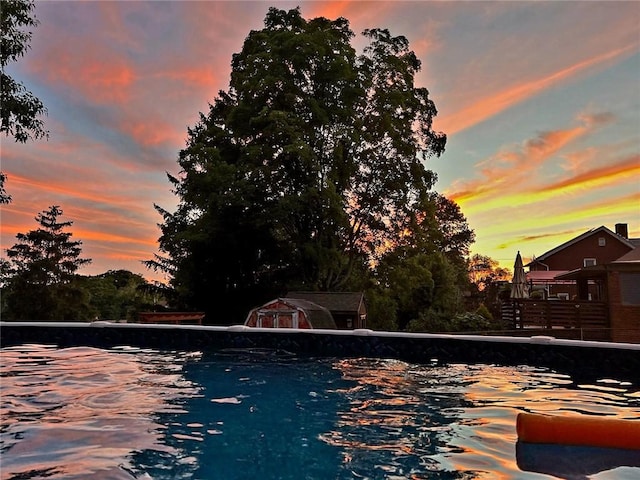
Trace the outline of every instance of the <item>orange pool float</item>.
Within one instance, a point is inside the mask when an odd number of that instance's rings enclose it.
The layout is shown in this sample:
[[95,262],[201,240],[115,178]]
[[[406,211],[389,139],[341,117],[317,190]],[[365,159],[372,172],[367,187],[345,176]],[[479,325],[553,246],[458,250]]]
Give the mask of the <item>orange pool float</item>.
[[606,417],[586,416],[552,416],[520,412],[517,417],[516,429],[519,441],[533,443],[542,443],[627,449],[640,449],[640,420],[629,420]]

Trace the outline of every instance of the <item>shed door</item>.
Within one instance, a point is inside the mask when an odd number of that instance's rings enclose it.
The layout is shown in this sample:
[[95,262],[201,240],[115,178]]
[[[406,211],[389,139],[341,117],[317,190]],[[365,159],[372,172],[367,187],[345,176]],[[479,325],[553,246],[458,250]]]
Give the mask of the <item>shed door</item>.
[[279,313],[277,317],[277,327],[282,328],[292,328],[293,321],[293,317],[292,313],[286,312],[287,313],[282,312],[284,313]]
[[271,313],[267,313],[259,312],[258,316],[257,327],[270,328],[275,326],[274,324],[277,317],[273,318],[276,316]]
[[266,328],[298,328],[299,320],[299,312],[294,310],[276,311],[270,310],[272,311],[259,311],[256,326]]
[[298,328],[298,311],[282,311],[277,313],[275,326],[279,328]]

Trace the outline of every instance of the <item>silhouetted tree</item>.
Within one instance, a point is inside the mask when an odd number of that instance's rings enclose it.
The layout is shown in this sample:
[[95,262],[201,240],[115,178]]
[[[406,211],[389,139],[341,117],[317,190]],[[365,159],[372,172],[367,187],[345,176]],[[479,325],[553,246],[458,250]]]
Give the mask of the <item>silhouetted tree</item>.
[[[46,109],[41,101],[25,88],[23,84],[13,79],[5,70],[7,65],[25,54],[29,46],[32,34],[29,28],[37,26],[38,22],[33,14],[34,4],[33,0],[2,0],[0,8],[0,28],[1,33],[0,50],[0,131],[7,136],[13,136],[16,141],[25,143],[29,138],[39,138],[48,136],[48,132],[44,128],[44,122],[40,117],[46,113]],[[9,203],[11,198],[4,189],[6,175],[0,171],[0,203]]]
[[380,248],[397,240],[412,215],[424,205],[437,176],[424,167],[425,158],[443,153],[446,137],[431,128],[436,109],[426,89],[414,86],[414,77],[421,67],[406,38],[378,29],[363,32],[369,43],[359,56],[350,43],[354,36],[346,19],[302,19],[299,9],[287,11],[270,8],[262,30],[250,32],[240,53],[233,55],[229,91],[221,91],[209,111],[188,134],[187,147],[179,154],[180,175],[168,177],[180,201],[175,213],[156,207],[163,217],[160,253],[148,266],[167,272],[183,303],[208,312],[223,322],[238,321],[253,304],[292,285],[312,290],[338,290],[346,287],[354,275],[376,257]]
[[27,90],[23,84],[13,79],[6,71],[6,66],[11,62],[15,62],[27,52],[32,35],[32,31],[28,28],[35,28],[39,23],[33,14],[34,4],[33,0],[3,0],[0,12],[2,34],[0,47],[1,87],[1,99],[2,107],[0,131],[20,142],[25,142],[30,138],[40,138],[49,135],[44,128],[44,123],[40,116],[46,113],[46,109],[40,100]]
[[82,241],[72,241],[72,233],[64,231],[74,223],[70,221],[62,222],[59,218],[63,213],[59,206],[52,206],[35,217],[40,227],[25,234],[19,232],[16,236],[18,242],[6,251],[9,265],[5,290],[5,303],[6,311],[2,313],[4,318],[15,320],[76,320],[87,307],[87,294],[72,283],[79,267],[88,264],[92,260],[80,258]]
[[468,309],[476,308],[482,304],[487,308],[495,318],[500,318],[500,296],[503,291],[508,288],[508,283],[511,279],[512,274],[510,270],[505,268],[500,267],[497,261],[488,256],[479,254],[475,254],[468,259],[468,272],[471,284]]
[[451,320],[463,307],[462,297],[469,284],[467,273],[466,256],[475,236],[458,206],[442,195],[432,192],[425,196],[419,207],[410,213],[401,227],[403,232],[390,247],[383,251],[374,270],[377,283],[375,288],[368,292],[368,297],[384,296],[396,306],[396,319],[398,328],[404,329],[409,327],[414,330],[423,330],[429,328],[422,319],[429,318],[431,323],[436,322],[439,329],[444,329]]

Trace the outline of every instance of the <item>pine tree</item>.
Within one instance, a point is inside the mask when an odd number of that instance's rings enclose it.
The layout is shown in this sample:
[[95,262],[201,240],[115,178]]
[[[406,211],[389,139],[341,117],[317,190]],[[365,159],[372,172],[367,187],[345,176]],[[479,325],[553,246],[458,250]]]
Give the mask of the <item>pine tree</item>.
[[75,309],[81,308],[83,301],[83,293],[71,284],[79,267],[91,263],[90,259],[80,258],[82,242],[71,240],[72,234],[66,230],[74,222],[58,220],[63,213],[59,206],[52,206],[35,217],[40,227],[25,234],[21,233],[16,235],[18,242],[7,250],[9,269],[4,302],[6,309],[3,313],[3,319],[24,320],[71,320]]

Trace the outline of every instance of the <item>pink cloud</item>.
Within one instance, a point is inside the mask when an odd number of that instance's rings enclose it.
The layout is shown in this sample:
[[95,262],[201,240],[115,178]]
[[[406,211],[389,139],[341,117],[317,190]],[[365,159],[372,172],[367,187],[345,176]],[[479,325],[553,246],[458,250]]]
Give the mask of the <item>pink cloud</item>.
[[29,63],[31,74],[39,77],[49,84],[67,89],[99,103],[108,104],[113,102],[124,103],[130,100],[132,87],[139,76],[134,65],[112,51],[108,46],[87,38],[83,40],[82,48],[70,48],[66,42],[51,42],[39,57],[38,61]]

